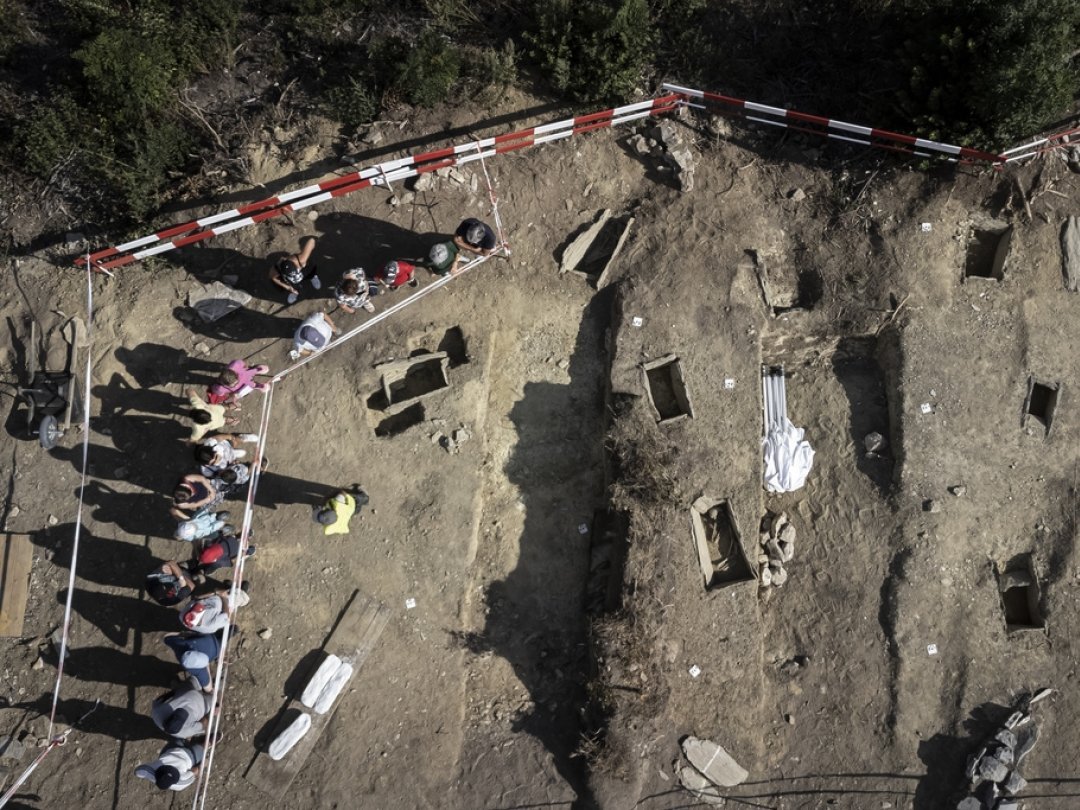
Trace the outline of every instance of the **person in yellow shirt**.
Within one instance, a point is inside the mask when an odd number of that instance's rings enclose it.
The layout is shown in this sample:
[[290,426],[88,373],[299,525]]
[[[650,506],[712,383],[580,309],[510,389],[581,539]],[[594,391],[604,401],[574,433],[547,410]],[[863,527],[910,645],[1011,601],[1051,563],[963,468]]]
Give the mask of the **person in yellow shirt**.
[[332,496],[321,506],[315,507],[313,511],[313,520],[324,527],[324,535],[347,534],[349,530],[349,521],[358,510],[369,502],[369,498],[365,492],[357,487],[354,495],[344,490],[339,491]]
[[214,432],[227,425],[237,424],[239,420],[232,418],[226,418],[224,405],[206,403],[193,389],[188,389],[190,409],[188,416],[192,421],[191,434],[188,443],[195,444],[202,440],[206,434]]

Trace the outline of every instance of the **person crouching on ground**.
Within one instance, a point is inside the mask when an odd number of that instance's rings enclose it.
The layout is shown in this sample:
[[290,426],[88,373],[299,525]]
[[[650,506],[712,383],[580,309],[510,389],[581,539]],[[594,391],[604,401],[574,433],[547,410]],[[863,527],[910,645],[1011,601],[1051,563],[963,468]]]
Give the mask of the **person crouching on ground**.
[[444,276],[448,274],[455,274],[458,270],[458,262],[459,250],[454,241],[447,241],[434,244],[431,248],[427,258],[422,264],[435,275]]
[[338,305],[344,312],[351,314],[362,308],[372,314],[375,310],[375,305],[369,300],[373,285],[368,281],[362,268],[354,268],[345,272],[335,288],[335,299]]
[[337,492],[322,505],[313,508],[313,520],[324,527],[324,535],[347,534],[349,530],[349,523],[355,512],[369,502],[369,497],[362,489],[355,487],[355,496],[344,490]]
[[[486,224],[479,220],[469,217],[461,222],[454,234],[454,244],[462,251],[479,256],[490,256],[495,250],[498,244],[494,231]],[[460,252],[456,262],[460,262],[462,258]],[[456,263],[451,272],[456,272]]]
[[300,293],[299,289],[305,281],[310,281],[312,287],[316,290],[321,289],[321,282],[316,272],[316,266],[308,264],[315,246],[315,237],[308,236],[300,240],[300,252],[280,259],[269,271],[269,277],[274,284],[287,292],[287,304],[292,305],[298,300]]
[[200,465],[200,471],[203,475],[212,476],[218,471],[226,468],[233,463],[246,455],[246,451],[239,446],[244,442],[257,443],[259,437],[255,434],[219,434],[203,439],[195,445],[194,454],[196,462]]
[[235,609],[249,604],[250,598],[243,588],[237,590],[235,602],[230,603],[229,588],[221,588],[210,594],[194,598],[180,611],[180,620],[186,630],[203,635],[214,634],[222,630],[235,620]]
[[214,511],[214,507],[224,500],[225,494],[222,488],[212,479],[200,474],[191,473],[183,477],[174,488],[173,503],[170,514],[179,521],[189,521],[203,513]]
[[333,336],[340,331],[331,319],[328,314],[320,311],[312,314],[301,323],[294,336],[293,347],[289,354],[290,359],[294,361],[306,356],[320,352],[328,346]]
[[137,777],[151,781],[161,790],[182,791],[194,783],[202,762],[205,750],[203,745],[199,744],[178,743],[174,741],[167,744],[160,752],[157,759],[149,763],[137,766],[134,773]]

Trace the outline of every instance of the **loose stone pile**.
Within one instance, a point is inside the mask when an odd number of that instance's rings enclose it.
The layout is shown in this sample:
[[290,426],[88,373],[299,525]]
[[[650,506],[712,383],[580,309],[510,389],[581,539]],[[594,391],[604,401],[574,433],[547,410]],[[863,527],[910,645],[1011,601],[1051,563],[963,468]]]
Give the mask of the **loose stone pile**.
[[796,528],[789,522],[785,513],[768,513],[762,521],[760,537],[761,551],[757,559],[760,569],[759,579],[762,587],[780,587],[787,581],[788,575],[783,565],[793,560],[794,552],[794,544],[796,537]]

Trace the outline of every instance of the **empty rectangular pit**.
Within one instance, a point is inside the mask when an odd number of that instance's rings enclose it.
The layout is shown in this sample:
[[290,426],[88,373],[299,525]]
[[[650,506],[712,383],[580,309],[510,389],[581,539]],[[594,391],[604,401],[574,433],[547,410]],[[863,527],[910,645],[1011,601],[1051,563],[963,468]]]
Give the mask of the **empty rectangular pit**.
[[1011,244],[1013,230],[1012,226],[993,226],[974,229],[967,246],[964,274],[964,279],[975,278],[1001,280],[1004,276],[1004,268]]
[[1034,423],[1042,429],[1044,436],[1049,434],[1057,407],[1060,399],[1061,387],[1059,383],[1042,382],[1031,376],[1028,382],[1028,388],[1024,406],[1023,427],[1027,427],[1030,423]]
[[689,392],[683,374],[680,359],[674,355],[668,355],[642,365],[645,388],[659,424],[668,424],[694,415]]
[[741,543],[741,537],[736,518],[727,500],[703,495],[695,501],[690,512],[693,537],[706,591],[742,582],[752,582],[757,581]]
[[625,244],[634,221],[633,217],[613,217],[611,210],[604,210],[595,222],[572,240],[563,253],[560,269],[560,273],[573,272],[583,275],[598,288],[602,286],[608,273]]
[[382,386],[387,405],[386,412],[391,415],[398,413],[419,401],[450,387],[447,375],[448,360],[446,351],[419,355],[402,360],[381,364],[375,368],[382,373]]
[[998,588],[1007,630],[1010,633],[1029,630],[1042,630],[1046,625],[1040,609],[1040,591],[1037,572],[1032,554],[1026,554],[1013,559],[1004,569],[997,571]]

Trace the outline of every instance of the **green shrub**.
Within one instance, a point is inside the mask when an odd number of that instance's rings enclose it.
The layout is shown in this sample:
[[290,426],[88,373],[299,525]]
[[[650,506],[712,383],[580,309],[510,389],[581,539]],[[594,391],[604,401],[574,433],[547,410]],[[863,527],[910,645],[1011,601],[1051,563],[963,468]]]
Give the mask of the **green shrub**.
[[1080,5],[1073,0],[980,0],[909,0],[907,8],[912,36],[905,42],[903,52],[910,74],[909,87],[902,100],[906,111],[928,137],[960,141],[984,148],[1003,148],[1038,132],[1067,112],[1080,83],[1069,62],[1080,28]]
[[513,40],[508,40],[501,48],[487,47],[465,47],[461,49],[462,61],[461,76],[474,88],[481,91],[491,89],[501,90],[515,83],[517,79],[517,53]]
[[595,100],[626,97],[637,85],[652,54],[653,35],[647,0],[535,0],[533,28],[526,36],[533,56],[556,89],[578,100]]
[[413,43],[397,36],[389,37],[375,44],[372,49],[372,57],[380,81],[392,92],[412,104],[431,106],[447,100],[460,75],[461,57],[459,50],[449,39],[431,27],[424,30]]
[[33,107],[28,117],[15,128],[16,153],[27,171],[45,178],[83,142],[85,128],[81,121],[85,114],[71,96],[62,92],[57,92]]
[[354,130],[360,125],[374,120],[379,110],[378,101],[367,85],[350,75],[344,84],[335,85],[325,92],[323,96],[324,111],[329,117],[341,122],[349,131]]

